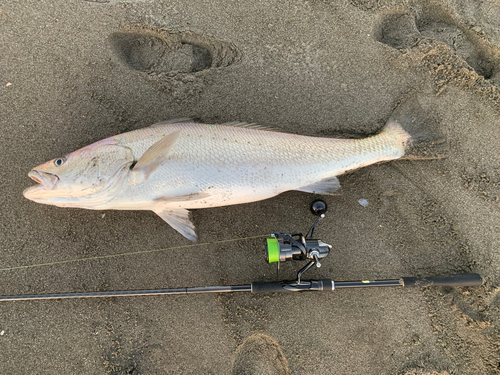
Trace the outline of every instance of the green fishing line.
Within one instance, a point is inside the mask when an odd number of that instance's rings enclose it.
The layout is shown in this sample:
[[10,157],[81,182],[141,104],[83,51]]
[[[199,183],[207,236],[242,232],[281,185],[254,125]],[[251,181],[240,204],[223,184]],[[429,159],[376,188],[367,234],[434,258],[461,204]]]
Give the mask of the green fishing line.
[[86,261],[122,257],[120,256],[136,255],[141,254],[158,252],[179,249],[196,247],[208,245],[212,245],[224,243],[231,242],[267,237],[269,235],[257,235],[259,236],[254,236],[231,239],[221,240],[213,242],[198,243],[192,244],[159,249],[130,252],[99,256],[84,258],[73,259],[69,260],[57,261],[45,263],[17,266],[4,268],[0,268],[0,271],[7,271],[40,267],[56,265],[79,262]]

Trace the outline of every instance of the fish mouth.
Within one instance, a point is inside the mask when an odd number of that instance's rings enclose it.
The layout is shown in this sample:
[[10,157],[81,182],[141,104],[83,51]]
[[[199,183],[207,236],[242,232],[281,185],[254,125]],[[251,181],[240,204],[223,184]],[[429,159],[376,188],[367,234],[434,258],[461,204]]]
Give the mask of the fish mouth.
[[32,194],[38,191],[43,190],[53,190],[60,178],[57,175],[47,172],[36,170],[31,170],[28,174],[28,176],[39,185],[32,186],[26,189],[23,193],[24,196],[29,199],[29,198],[33,197]]
[[29,177],[36,182],[41,185],[46,189],[48,190],[53,189],[56,184],[59,180],[59,178],[57,175],[50,173],[37,170],[33,170],[28,173]]

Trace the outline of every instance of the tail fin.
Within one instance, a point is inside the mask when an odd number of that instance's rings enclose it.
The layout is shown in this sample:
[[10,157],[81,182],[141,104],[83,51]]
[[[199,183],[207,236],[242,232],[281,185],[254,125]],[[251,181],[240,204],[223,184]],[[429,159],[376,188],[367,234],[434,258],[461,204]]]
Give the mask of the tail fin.
[[439,122],[437,118],[431,114],[423,110],[419,105],[416,97],[412,97],[402,104],[398,106],[392,115],[386,127],[393,123],[399,124],[411,137],[405,148],[405,153],[402,159],[416,160],[429,159],[439,159],[444,158],[448,155],[449,146],[444,136],[439,130]]

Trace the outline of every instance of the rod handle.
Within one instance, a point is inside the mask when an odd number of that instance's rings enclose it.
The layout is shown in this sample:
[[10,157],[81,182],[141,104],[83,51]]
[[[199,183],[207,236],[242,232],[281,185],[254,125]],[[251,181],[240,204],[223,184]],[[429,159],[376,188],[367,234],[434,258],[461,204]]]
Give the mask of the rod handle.
[[471,286],[481,286],[483,282],[482,278],[479,274],[475,273],[470,273],[466,274],[462,274],[446,276],[434,276],[418,278],[419,277],[402,277],[404,287],[417,287],[440,286],[460,287]]

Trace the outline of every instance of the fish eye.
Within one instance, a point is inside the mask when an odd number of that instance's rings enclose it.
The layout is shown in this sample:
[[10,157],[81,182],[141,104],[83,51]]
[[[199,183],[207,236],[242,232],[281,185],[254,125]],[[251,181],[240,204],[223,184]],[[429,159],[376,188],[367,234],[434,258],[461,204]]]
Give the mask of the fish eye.
[[66,158],[64,157],[60,158],[54,160],[54,165],[57,166],[57,167],[63,165],[66,160]]

